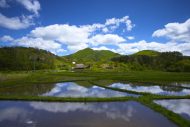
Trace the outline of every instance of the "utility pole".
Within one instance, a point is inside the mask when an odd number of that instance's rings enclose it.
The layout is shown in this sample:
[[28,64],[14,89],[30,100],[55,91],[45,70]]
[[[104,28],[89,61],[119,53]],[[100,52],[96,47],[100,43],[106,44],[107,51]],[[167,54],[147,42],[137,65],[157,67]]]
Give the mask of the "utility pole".
[[35,73],[35,56],[34,58],[34,75]]
[[35,73],[35,59],[39,56],[37,55],[38,56],[34,56],[34,75]]

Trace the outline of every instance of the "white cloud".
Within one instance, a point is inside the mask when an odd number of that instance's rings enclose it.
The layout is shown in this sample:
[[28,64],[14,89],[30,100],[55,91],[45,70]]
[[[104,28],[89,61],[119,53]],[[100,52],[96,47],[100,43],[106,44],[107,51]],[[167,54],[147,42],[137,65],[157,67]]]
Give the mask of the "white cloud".
[[174,41],[170,42],[167,42],[166,44],[154,42],[147,43],[145,40],[143,40],[138,42],[132,43],[124,43],[118,44],[119,48],[117,51],[118,52],[124,52],[128,54],[136,53],[137,52],[143,50],[153,50],[161,52],[170,51],[177,51],[181,52],[185,55],[190,55],[190,47],[189,43],[182,43],[178,44],[178,43]]
[[62,49],[58,49],[57,52],[67,52],[67,50]]
[[1,41],[5,42],[15,40],[13,38],[7,35],[4,35],[1,39]]
[[132,28],[135,27],[135,24],[131,24],[131,20],[127,20],[126,22],[127,30],[130,31],[131,31]]
[[1,18],[0,22],[0,26],[10,29],[16,30],[20,29],[24,29],[32,25],[34,25],[33,20],[32,21],[33,17],[34,16],[29,15],[31,16],[24,16],[23,14],[21,18],[17,17],[8,18],[0,13],[0,20]]
[[[114,19],[107,19],[105,24],[101,24],[97,23],[90,25],[82,25],[80,26],[64,24],[57,24],[51,25],[44,27],[38,27],[31,31],[29,35],[28,36],[36,37],[37,38],[41,38],[44,40],[59,41],[60,43],[68,45],[68,47],[67,47],[70,51],[75,52],[77,51],[88,47],[88,44],[92,44],[94,46],[98,46],[99,44],[110,45],[115,45],[121,42],[127,41],[125,39],[114,34],[108,34],[104,35],[100,34],[96,34],[97,29],[98,30],[100,31],[101,30],[106,33],[107,31],[108,33],[111,28],[112,30],[112,31],[119,26],[119,23],[123,23],[128,22],[128,16],[124,16],[126,17],[119,19],[112,18]],[[110,25],[107,27],[105,26]]]
[[130,17],[128,16],[124,16],[123,18],[119,19],[113,18],[111,19],[107,19],[105,24],[106,26],[110,25],[114,25],[115,26],[111,26],[109,27],[113,30],[117,28],[118,28],[120,23],[126,23],[127,28],[126,28],[129,32],[135,25],[136,24],[131,24],[131,20],[127,19]]
[[0,0],[0,7],[5,8],[10,7],[6,2],[6,0]]
[[190,43],[190,20],[189,18],[186,22],[182,23],[168,23],[167,26],[166,24],[164,29],[160,29],[154,32],[152,36],[155,37],[155,36],[160,37],[164,36],[170,39],[177,41],[185,41]]
[[78,45],[69,45],[67,48],[72,52],[76,52],[83,49],[87,48],[89,46],[86,44],[80,44]]
[[133,40],[134,38],[134,36],[129,36],[127,37],[129,40]]
[[107,32],[109,31],[107,27],[105,27],[101,30],[106,33]]
[[70,51],[74,52],[88,47],[87,43],[91,43],[94,46],[96,46],[100,44],[104,44],[108,45],[109,44],[113,44],[111,45],[117,44],[120,42],[127,41],[121,37],[117,36],[119,35],[110,34],[102,35],[100,34],[93,36],[90,38],[88,37],[93,34],[92,33],[100,28],[104,27],[104,26],[100,24],[86,25],[85,25],[78,27],[74,25],[70,26],[67,24],[60,24],[62,25],[54,24],[56,25],[52,25],[45,27],[40,27],[36,28],[30,32],[30,36],[35,37],[41,38],[45,40],[55,40],[67,45],[69,46],[67,47]]
[[91,44],[94,46],[96,46],[100,44],[107,45],[115,45],[119,43],[120,42],[122,42],[127,41],[123,38],[118,36],[118,35],[113,34],[109,34],[103,35],[99,34],[94,36],[89,39]]
[[64,44],[71,45],[71,46],[78,45],[84,43],[88,43],[88,36],[90,36],[93,28],[90,26],[84,26],[78,27],[74,25],[70,26],[67,24],[60,25],[56,24],[54,25],[52,25],[44,27],[38,27],[31,31],[30,34],[31,36],[36,37],[43,38],[45,40],[55,40],[59,41]]
[[55,51],[53,50],[59,49],[61,48],[61,44],[57,43],[53,42],[55,41],[49,40],[44,40],[41,38],[34,38],[22,37],[22,38],[14,40],[12,44],[14,45],[15,44],[22,45],[28,47],[36,47],[40,49],[43,49],[48,50],[55,53]]
[[40,10],[40,3],[36,0],[16,0],[17,2],[21,4],[29,11],[34,12],[38,17],[39,13],[38,15],[38,10]]
[[94,50],[108,50],[116,53],[117,51],[114,49],[110,49],[104,46],[102,46],[98,48],[91,48]]

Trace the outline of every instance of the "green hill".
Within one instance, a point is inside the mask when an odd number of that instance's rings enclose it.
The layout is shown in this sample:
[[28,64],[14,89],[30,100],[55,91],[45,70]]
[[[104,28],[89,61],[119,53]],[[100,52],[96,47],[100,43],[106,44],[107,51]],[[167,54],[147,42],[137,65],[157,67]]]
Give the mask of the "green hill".
[[157,56],[162,53],[159,53],[161,52],[150,50],[143,50],[141,51],[140,51],[136,53],[132,54],[135,55],[147,55],[151,57],[153,56]]
[[76,59],[84,61],[93,61],[106,60],[104,59],[109,60],[114,57],[119,56],[120,56],[120,54],[112,52],[113,51],[103,50],[94,50],[90,48],[86,48],[86,49],[81,50],[75,53],[70,55],[64,56],[62,57],[69,59],[67,60]]
[[9,47],[5,46],[0,48],[0,71],[5,71],[10,70],[14,71],[27,70],[33,70],[34,68],[34,59],[35,61],[35,68],[36,70],[47,69],[52,69],[56,67],[56,64],[59,64],[65,62],[65,59],[62,58],[54,54],[53,54],[49,51],[41,49],[29,47],[30,48],[24,47]]

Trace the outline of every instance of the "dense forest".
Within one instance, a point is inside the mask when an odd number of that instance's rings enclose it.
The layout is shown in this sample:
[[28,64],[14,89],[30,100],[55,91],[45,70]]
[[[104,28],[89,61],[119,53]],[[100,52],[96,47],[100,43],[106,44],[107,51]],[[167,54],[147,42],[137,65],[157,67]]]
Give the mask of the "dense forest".
[[35,63],[35,69],[39,70],[40,69],[53,69],[55,66],[55,60],[64,61],[64,59],[58,56],[53,54],[50,52],[49,51],[36,48],[28,47],[30,48],[22,47],[9,47],[5,46],[0,48],[0,71],[5,71],[9,70],[14,71],[26,70],[30,70],[34,69],[34,61]]
[[[142,51],[142,53],[139,53],[131,55],[125,55],[118,57],[114,57],[110,60],[117,64],[122,62],[126,64],[130,69],[131,70],[142,70],[146,69],[151,70],[159,70],[173,72],[190,72],[190,57],[188,56],[183,56],[182,53],[176,51],[172,52],[159,52],[144,50],[146,51]],[[142,55],[145,53],[147,55]],[[148,55],[149,54],[151,55]]]
[[86,48],[84,49],[79,51],[75,53],[70,55],[64,56],[64,58],[66,58],[70,61],[74,61],[72,60],[76,61],[76,60],[80,62],[91,62],[105,60],[112,60],[110,59],[117,56],[121,56],[120,54],[116,53],[106,50],[94,50],[90,48]]

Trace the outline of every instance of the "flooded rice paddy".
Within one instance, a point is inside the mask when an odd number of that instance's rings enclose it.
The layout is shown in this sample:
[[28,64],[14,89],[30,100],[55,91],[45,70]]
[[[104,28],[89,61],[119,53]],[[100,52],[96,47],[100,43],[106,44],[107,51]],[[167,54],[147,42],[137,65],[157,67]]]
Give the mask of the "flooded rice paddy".
[[151,85],[143,83],[139,83],[129,82],[122,81],[106,80],[101,80],[97,81],[94,81],[97,83],[101,85],[109,86],[110,87],[123,89],[139,92],[146,92],[154,94],[165,95],[174,95],[179,96],[190,95],[190,89],[188,89],[177,87],[173,86],[175,87],[166,86],[152,85]]
[[173,82],[169,84],[172,85],[177,86],[190,87],[190,82]]
[[0,101],[0,127],[11,126],[27,126],[36,127],[47,126],[45,127],[52,126],[78,126],[85,127],[83,126],[92,127],[102,126],[109,127],[115,126],[120,127],[124,126],[131,127],[135,127],[139,126],[144,127],[161,127],[159,126],[175,127],[175,125],[169,121],[162,115],[153,111],[153,110],[139,103],[134,101],[120,102],[115,102],[93,103],[72,103],[68,102],[64,103],[56,102],[35,102],[13,101]]
[[190,99],[174,99],[170,100],[156,100],[152,101],[168,109],[169,110],[170,110],[176,113],[181,115],[183,117],[190,121]]
[[116,97],[133,96],[138,97],[139,95],[124,93],[126,92],[122,92],[111,90],[96,86],[93,85],[87,81],[79,81],[77,82],[65,82],[61,83],[45,84],[27,84],[9,87],[3,88],[0,89],[0,93],[2,94],[6,94],[17,95],[17,94],[22,95],[29,95],[46,96],[67,97],[101,97],[99,98],[108,97]]

